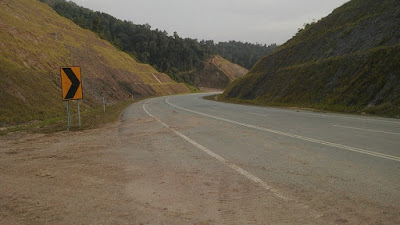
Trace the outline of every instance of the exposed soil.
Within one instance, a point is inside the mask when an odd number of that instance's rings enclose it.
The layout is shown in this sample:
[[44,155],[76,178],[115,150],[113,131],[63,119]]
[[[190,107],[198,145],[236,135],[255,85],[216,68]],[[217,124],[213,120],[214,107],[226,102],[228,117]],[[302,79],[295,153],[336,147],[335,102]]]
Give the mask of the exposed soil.
[[230,82],[239,78],[245,76],[248,70],[236,64],[230,62],[220,56],[216,56],[209,59],[205,62],[203,69],[196,72],[195,73],[194,85],[200,87],[205,87],[213,89],[224,89]]
[[[0,152],[0,224],[103,224],[120,223],[129,200],[122,200],[123,192],[123,184],[127,181],[121,166],[118,162],[118,156],[112,153],[116,142],[115,138],[116,124],[110,128],[80,132],[63,132],[50,135],[29,134],[19,133],[1,137]],[[121,213],[121,215],[110,217],[113,212]],[[134,213],[125,212],[130,216],[134,216]]]
[[[311,201],[305,205],[299,201],[282,199],[209,156],[203,153],[143,112],[142,103],[136,103],[129,108],[119,122],[97,129],[73,132],[61,132],[47,135],[39,134],[14,133],[0,138],[0,224],[379,224],[390,224],[385,220],[396,221],[398,217],[394,209],[382,209],[371,211],[372,207],[365,204],[365,214],[359,216],[354,208],[361,204],[345,200],[339,202],[337,196],[328,196],[323,201],[332,203],[321,207]],[[212,122],[191,115],[186,117],[188,127]],[[297,197],[306,196],[297,188],[295,192]],[[341,214],[352,215],[349,219]],[[382,210],[387,210],[390,214],[386,215]],[[371,222],[371,215],[376,219]]]
[[278,199],[274,195],[252,183],[230,169],[216,163],[210,158],[195,151],[180,138],[167,129],[161,129],[158,122],[147,116],[142,115],[133,121],[114,123],[103,128],[79,132],[61,132],[47,135],[39,134],[14,133],[0,138],[0,224],[292,224],[317,223],[322,220],[317,215],[297,213],[308,210]]

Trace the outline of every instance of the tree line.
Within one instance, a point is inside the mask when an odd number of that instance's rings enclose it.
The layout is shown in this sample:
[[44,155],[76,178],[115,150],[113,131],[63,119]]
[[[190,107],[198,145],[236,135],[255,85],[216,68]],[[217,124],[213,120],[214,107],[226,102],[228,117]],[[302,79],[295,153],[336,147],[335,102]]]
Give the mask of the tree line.
[[191,83],[190,72],[201,69],[204,65],[204,61],[214,55],[218,54],[232,62],[249,69],[259,60],[264,56],[272,52],[277,46],[274,44],[269,46],[265,45],[246,43],[234,41],[226,42],[221,42],[217,44],[210,40],[200,40],[180,37],[175,31],[171,36],[165,31],[154,29],[148,24],[140,25],[134,24],[130,21],[120,20],[108,14],[100,12],[96,12],[78,5],[73,2],[64,0],[39,0],[51,6],[58,14],[71,20],[82,28],[91,30],[96,33],[102,38],[110,42],[116,47],[129,54],[140,62],[150,64],[158,70],[167,73],[176,81],[181,82]]

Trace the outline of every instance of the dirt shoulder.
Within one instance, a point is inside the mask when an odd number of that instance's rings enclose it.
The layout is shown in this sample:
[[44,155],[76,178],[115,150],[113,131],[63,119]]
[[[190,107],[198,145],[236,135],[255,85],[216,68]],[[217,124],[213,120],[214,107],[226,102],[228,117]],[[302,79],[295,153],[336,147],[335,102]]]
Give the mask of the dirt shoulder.
[[[101,128],[78,132],[61,132],[50,134],[31,134],[17,133],[0,137],[0,224],[306,224],[321,224],[323,220],[318,214],[291,202],[283,201],[264,189],[250,182],[244,177],[197,150],[193,150],[193,146],[145,114],[141,103],[137,103],[128,108],[121,120]],[[206,123],[205,119],[189,116],[190,124]]]
[[[119,218],[125,217],[130,217],[135,215],[122,210],[129,202],[121,201],[123,194],[123,185],[126,179],[122,165],[118,163],[120,159],[117,154],[113,154],[114,148],[118,143],[117,133],[118,123],[114,123],[100,129],[89,130],[84,132],[61,132],[47,135],[39,134],[29,134],[19,133],[5,136],[0,138],[0,224],[103,224],[120,223]],[[110,217],[105,216],[114,212],[120,213],[120,217]],[[118,205],[114,202],[118,200]]]

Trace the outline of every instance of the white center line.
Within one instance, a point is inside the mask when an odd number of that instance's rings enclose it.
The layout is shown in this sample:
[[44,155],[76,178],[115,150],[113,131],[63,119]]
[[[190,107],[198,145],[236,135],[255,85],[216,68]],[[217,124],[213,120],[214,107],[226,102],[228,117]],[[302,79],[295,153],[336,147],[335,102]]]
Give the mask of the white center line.
[[377,130],[369,129],[358,128],[354,127],[346,126],[336,125],[332,125],[335,127],[345,128],[358,130],[367,131],[374,132],[383,133],[387,134],[400,135],[400,133],[389,132]]
[[371,151],[366,150],[358,148],[347,146],[340,144],[325,141],[307,137],[302,136],[288,133],[271,129],[266,128],[254,125],[244,123],[215,116],[208,114],[192,110],[177,106],[169,102],[167,97],[164,101],[171,106],[185,111],[200,115],[218,120],[242,126],[267,132],[277,134],[283,136],[291,137],[297,139],[320,144],[337,148],[350,151],[368,155],[377,157],[391,160],[400,162],[400,157],[390,155],[382,153]]
[[233,163],[210,150],[193,140],[163,122],[159,119],[153,115],[146,109],[146,105],[150,100],[147,101],[147,102],[143,104],[143,110],[151,117],[157,121],[165,127],[173,131],[174,133],[190,143],[201,150],[214,158],[219,161],[226,166],[234,170],[248,179],[263,187],[265,189],[272,192],[274,196],[275,196],[284,200],[290,200],[290,199],[282,195],[278,190],[274,189],[271,187],[264,181],[252,174],[238,166]]
[[373,122],[378,122],[396,124],[400,124],[400,122],[398,121],[393,121],[381,119],[369,118],[366,116],[364,116],[365,118],[346,116],[330,114],[331,113],[326,114],[322,114],[317,112],[315,113],[299,111],[300,112],[291,112],[288,110],[269,109],[267,110],[272,110],[284,112],[289,112],[295,114],[299,114],[310,115],[315,117],[334,118],[339,118],[346,119],[357,120]]
[[380,119],[372,117],[365,116],[361,117],[360,116],[356,117],[348,116],[337,114],[329,113],[323,114],[319,112],[306,112],[301,109],[290,109],[292,108],[285,109],[281,109],[269,107],[264,107],[266,112],[267,111],[274,111],[278,112],[295,114],[300,115],[308,115],[316,117],[331,118],[338,118],[356,120],[366,121],[373,122],[379,122],[395,124],[400,124],[400,123],[399,119],[394,119],[390,120]]
[[379,122],[395,124],[400,124],[400,122],[394,121],[385,120],[381,119],[365,118],[361,118],[346,116],[342,116],[329,114],[325,115],[320,115],[316,113],[312,113],[302,112],[302,114],[306,114],[311,115],[322,117],[331,117],[347,119],[358,120],[368,121],[373,122]]

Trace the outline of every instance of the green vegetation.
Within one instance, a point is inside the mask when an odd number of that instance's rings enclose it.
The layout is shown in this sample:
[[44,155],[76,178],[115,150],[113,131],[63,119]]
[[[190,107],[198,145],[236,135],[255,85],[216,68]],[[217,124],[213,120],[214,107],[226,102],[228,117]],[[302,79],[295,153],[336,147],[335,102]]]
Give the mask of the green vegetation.
[[224,58],[231,62],[239,65],[245,68],[250,69],[261,59],[271,53],[277,48],[277,44],[272,44],[268,46],[259,44],[253,44],[234,41],[227,42],[220,42],[215,45],[215,51]]
[[194,86],[188,85],[190,84],[185,84],[188,89],[189,89],[191,93],[199,93],[202,91],[200,89]]
[[[34,71],[17,65],[4,58],[0,57],[0,78],[2,82],[0,84],[0,126],[8,124],[18,124],[26,121],[37,120],[42,120],[46,118],[60,116],[63,107],[61,99],[60,93],[57,89],[55,81],[41,78],[46,77],[50,74],[44,71]],[[18,77],[14,75],[18,73]],[[54,98],[55,95],[59,98]]]
[[168,75],[161,73],[149,65],[136,62],[131,56],[117,49],[106,41],[102,40],[94,33],[81,28],[69,20],[57,14],[47,5],[35,0],[13,0],[0,3],[0,98],[0,127],[12,127],[30,122],[39,126],[46,126],[46,124],[63,117],[65,113],[65,105],[61,99],[60,80],[60,66],[80,66],[82,70],[84,100],[81,105],[83,111],[90,110],[99,107],[103,96],[108,104],[114,104],[125,101],[132,95],[136,98],[171,94],[188,93],[189,89],[183,84],[179,84],[170,79]]
[[267,46],[265,45],[245,43],[232,41],[228,42],[221,42],[215,45],[213,41],[199,41],[195,39],[185,38],[181,38],[176,32],[170,37],[167,32],[156,29],[152,30],[150,24],[140,25],[136,25],[129,21],[123,21],[105,13],[97,12],[81,7],[74,3],[63,0],[39,0],[50,5],[56,12],[72,21],[83,28],[88,29],[96,33],[103,39],[107,40],[117,47],[143,63],[148,63],[158,70],[168,74],[176,81],[192,84],[195,79],[194,75],[194,71],[203,69],[205,61],[213,56],[218,54],[237,64],[249,69],[260,59],[274,50],[276,45]]
[[[103,111],[103,107],[98,106],[90,109],[86,109],[81,112],[81,119],[82,125],[81,130],[89,129],[98,128],[110,123],[118,121],[123,110],[136,101],[129,100],[110,105],[106,107],[106,112]],[[39,121],[32,121],[28,123],[3,128],[0,132],[0,136],[3,135],[14,132],[21,132],[48,133],[60,131],[65,130],[67,125],[65,111],[63,115],[58,117],[50,118]],[[74,131],[79,130],[75,102],[72,102],[72,118],[70,131]]]
[[341,112],[362,113],[375,114],[396,117],[400,116],[400,16],[400,5],[394,0],[375,1],[371,0],[353,0],[334,10],[332,14],[315,23],[305,25],[304,29],[300,29],[297,35],[255,65],[246,77],[237,80],[228,87],[221,98],[231,100],[263,105],[299,107]]

